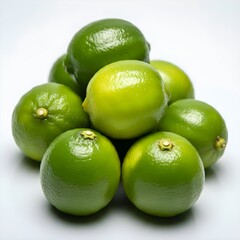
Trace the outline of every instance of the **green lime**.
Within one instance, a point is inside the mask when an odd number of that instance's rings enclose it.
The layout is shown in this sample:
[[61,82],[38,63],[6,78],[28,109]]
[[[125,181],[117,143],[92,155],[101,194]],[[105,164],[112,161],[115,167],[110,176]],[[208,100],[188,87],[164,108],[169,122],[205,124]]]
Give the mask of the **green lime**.
[[204,102],[198,100],[190,99],[184,99],[175,102],[169,106],[166,110],[162,119],[159,125],[160,130],[173,132],[182,136],[189,140],[195,147],[198,151],[200,155],[203,162],[205,168],[209,167],[215,163],[223,154],[227,143],[228,135],[227,127],[223,118],[217,110],[208,104]]
[[168,98],[164,90],[164,86],[160,74],[150,64],[136,60],[122,60],[105,66],[96,73],[89,83],[87,90],[87,95],[83,103],[83,109],[89,114],[91,122],[97,130],[112,138],[121,139],[127,139],[137,137],[155,129],[159,122],[167,105]]
[[67,86],[72,89],[72,90],[78,94],[80,94],[80,89],[78,84],[75,80],[65,69],[64,62],[66,55],[67,54],[64,54],[55,61],[50,71],[48,81],[51,82],[59,83]]
[[62,212],[75,215],[87,215],[95,213],[107,205],[112,199],[115,194],[119,184],[120,176],[120,163],[117,152],[111,142],[105,137],[99,133],[90,129],[82,128],[67,131],[57,137],[50,145],[45,154],[41,163],[40,172],[41,185],[46,198],[52,205]]
[[129,150],[123,162],[122,169],[122,179],[125,192],[130,201],[140,210],[148,214],[163,217],[169,217],[177,215],[190,209],[199,198],[203,188],[205,177],[203,164],[197,151],[188,140],[176,134],[168,132],[157,132],[144,137],[136,142]]
[[136,26],[129,22],[121,19],[102,19],[89,24],[80,29],[73,37],[68,47],[65,64],[69,73],[73,74],[80,85],[82,92],[81,96],[85,96],[85,90],[90,79],[100,68],[110,63],[121,60],[134,59],[149,62],[149,45],[141,31]]
[[152,65],[158,70],[170,95],[170,99],[169,104],[170,104],[178,100],[183,99],[194,98],[194,88],[192,83],[190,79],[186,73],[180,68],[174,64],[166,61],[158,60],[153,60],[149,63]]
[[87,127],[89,124],[89,119],[87,114],[83,111],[81,98],[69,88],[61,84],[53,83],[47,83],[35,87],[22,96],[15,108],[12,115],[12,133],[16,143],[23,153],[30,158],[36,160],[40,161],[47,148],[56,136],[67,130],[79,127]]

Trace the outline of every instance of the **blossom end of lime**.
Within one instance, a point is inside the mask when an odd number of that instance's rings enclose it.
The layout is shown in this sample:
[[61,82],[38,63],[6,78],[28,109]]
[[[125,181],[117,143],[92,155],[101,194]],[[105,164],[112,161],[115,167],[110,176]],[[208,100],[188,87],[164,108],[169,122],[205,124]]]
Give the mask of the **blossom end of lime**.
[[215,143],[215,148],[219,151],[220,151],[226,148],[227,143],[226,143],[225,139],[219,136],[218,136]]
[[41,107],[37,109],[36,114],[37,118],[41,119],[45,119],[48,115],[48,110],[45,108]]
[[159,140],[158,144],[159,148],[163,151],[168,150],[168,151],[172,150],[172,149],[174,145],[172,141],[168,139],[163,139]]

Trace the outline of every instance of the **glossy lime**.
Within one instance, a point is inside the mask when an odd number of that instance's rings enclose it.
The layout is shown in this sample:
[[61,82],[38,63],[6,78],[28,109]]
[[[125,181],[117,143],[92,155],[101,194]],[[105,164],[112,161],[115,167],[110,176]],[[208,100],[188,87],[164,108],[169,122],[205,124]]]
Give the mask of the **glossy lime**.
[[224,119],[216,109],[210,105],[204,102],[198,100],[190,99],[183,99],[185,100],[180,100],[172,104],[167,108],[161,121],[159,125],[159,129],[164,131],[168,131],[176,133],[186,138],[195,146],[199,153],[204,164],[205,168],[209,167],[215,163],[224,153],[228,138],[228,133],[226,125]]
[[198,153],[189,141],[182,137],[173,133],[165,132],[157,132],[144,137],[136,142],[129,150],[124,160],[122,168],[122,179],[125,192],[130,201],[140,210],[151,215],[163,217],[169,217],[177,215],[186,211],[193,206],[198,199],[202,191],[205,179],[204,168]]
[[36,160],[40,161],[49,144],[53,141],[55,137],[67,130],[79,127],[87,127],[89,124],[89,119],[87,114],[83,111],[81,98],[69,88],[61,84],[55,83],[47,83],[35,87],[23,95],[14,109],[12,116],[12,133],[16,143],[23,153],[30,158]]
[[143,34],[136,26],[129,22],[121,19],[102,19],[89,24],[80,29],[73,37],[68,47],[65,64],[69,73],[73,74],[80,85],[81,89],[85,89],[81,92],[83,97],[85,94],[85,90],[89,81],[91,78],[99,69],[108,64],[119,60],[132,59],[145,61],[149,62],[149,46]]
[[87,215],[95,213],[107,205],[112,199],[118,187],[120,178],[120,163],[117,152],[114,147],[108,139],[99,133],[90,129],[84,128],[80,129],[76,129],[65,132],[56,138],[51,144],[45,154],[41,163],[40,172],[41,185],[46,198],[51,204],[59,210],[66,213],[76,215]]
[[78,94],[80,94],[80,88],[78,84],[75,80],[66,70],[64,65],[64,61],[66,56],[66,54],[64,54],[55,61],[50,71],[48,81],[51,82],[59,83],[65,85],[69,87],[75,92]]
[[188,75],[180,68],[174,64],[166,61],[160,60],[152,60],[150,63],[158,70],[170,95],[170,97],[169,104],[170,104],[178,100],[183,99],[194,98],[194,89],[193,84]]
[[87,90],[87,95],[83,103],[83,109],[89,114],[91,122],[96,129],[110,137],[118,139],[123,139],[134,138],[146,133],[155,129],[159,122],[167,105],[168,100],[161,77],[155,68],[149,64],[141,61],[133,60],[123,60],[105,66],[96,73],[89,83]]

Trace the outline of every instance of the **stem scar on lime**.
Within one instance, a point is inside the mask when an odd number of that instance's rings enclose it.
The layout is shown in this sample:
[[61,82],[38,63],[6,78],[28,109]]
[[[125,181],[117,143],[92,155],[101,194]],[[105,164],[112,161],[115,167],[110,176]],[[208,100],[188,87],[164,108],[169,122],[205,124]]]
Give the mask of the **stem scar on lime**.
[[36,110],[36,114],[37,118],[41,119],[45,119],[48,115],[48,110],[45,108],[41,107]]
[[82,131],[81,134],[85,139],[92,139],[93,140],[97,138],[96,134],[93,132],[89,130],[84,130],[86,131]]
[[162,151],[167,150],[168,150],[168,151],[172,149],[174,145],[171,140],[167,139],[163,139],[159,140],[159,141],[158,145]]
[[216,149],[220,151],[224,149],[226,147],[226,143],[225,139],[219,136],[216,138],[215,147]]

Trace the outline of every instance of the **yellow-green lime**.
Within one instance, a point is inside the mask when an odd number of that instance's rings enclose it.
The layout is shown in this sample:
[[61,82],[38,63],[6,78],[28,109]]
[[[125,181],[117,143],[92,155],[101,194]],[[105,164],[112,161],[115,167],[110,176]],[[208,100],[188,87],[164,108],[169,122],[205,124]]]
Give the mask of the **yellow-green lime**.
[[123,162],[122,169],[122,181],[125,192],[130,201],[140,210],[148,214],[163,217],[169,217],[177,215],[186,211],[193,206],[200,196],[204,185],[205,176],[203,164],[197,151],[188,140],[176,134],[168,132],[157,132],[146,136],[135,143],[129,150]]
[[182,99],[184,100],[179,100],[170,105],[166,110],[162,119],[159,125],[160,130],[173,132],[182,136],[188,139],[195,147],[198,151],[200,155],[203,162],[205,168],[212,166],[223,154],[225,150],[227,143],[228,137],[228,133],[225,121],[219,112],[215,108],[208,104],[202,101],[191,99]]
[[76,215],[88,215],[96,212],[103,208],[111,201],[115,194],[119,184],[120,176],[120,163],[117,152],[112,144],[106,137],[95,131],[85,128],[80,128],[67,131],[58,136],[50,145],[45,154],[41,163],[40,172],[41,185],[46,198],[57,209],[65,213]]
[[83,103],[83,109],[89,114],[91,122],[97,130],[112,138],[121,139],[125,139],[134,138],[156,129],[167,105],[168,100],[161,77],[157,70],[149,64],[138,60],[123,60],[106,65],[95,74],[89,83],[87,90],[87,95]]
[[149,45],[141,31],[136,26],[129,22],[122,19],[100,19],[102,20],[95,21],[81,28],[73,37],[68,46],[65,64],[69,73],[73,74],[80,85],[83,98],[85,95],[85,90],[90,79],[99,69],[108,64],[116,61],[130,59],[134,59],[149,62]]
[[82,110],[82,101],[80,97],[68,87],[64,85],[56,83],[48,83],[40,85],[33,88],[22,96],[14,109],[12,116],[12,133],[16,143],[24,154],[31,159],[40,161],[48,146],[55,138],[57,136],[67,130],[79,127],[87,127],[89,124],[89,119],[87,114]]
[[153,60],[149,63],[152,65],[158,70],[163,80],[167,90],[168,90],[170,97],[169,104],[170,104],[180,99],[193,98],[194,98],[194,89],[193,84],[188,75],[180,68],[174,64],[166,61],[160,60]]

